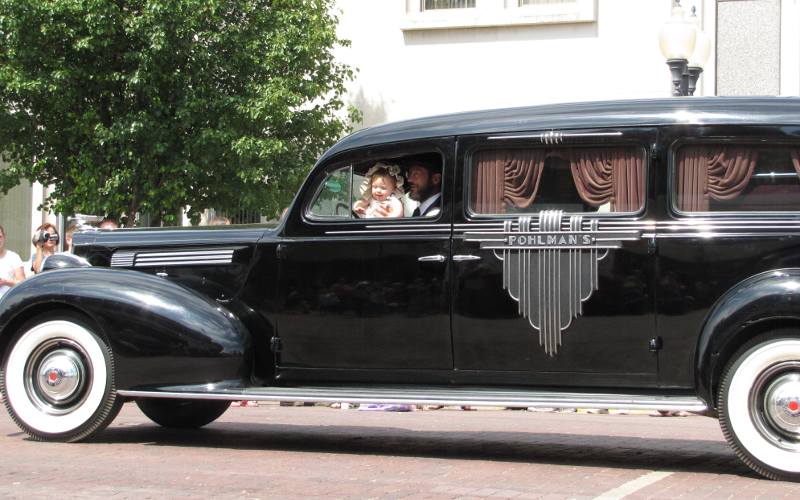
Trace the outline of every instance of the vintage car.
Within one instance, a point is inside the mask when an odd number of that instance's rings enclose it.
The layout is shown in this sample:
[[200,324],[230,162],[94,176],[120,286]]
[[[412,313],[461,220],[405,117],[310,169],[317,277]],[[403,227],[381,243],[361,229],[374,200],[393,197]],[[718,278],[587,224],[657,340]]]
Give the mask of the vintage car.
[[[368,128],[344,138],[321,157],[277,226],[257,225],[79,232],[75,251],[89,263],[51,256],[42,273],[10,290],[0,303],[3,400],[13,420],[35,440],[76,442],[96,435],[114,418],[124,401],[134,400],[148,417],[164,426],[198,427],[214,421],[235,400],[650,409],[695,412],[719,418],[724,435],[744,462],[767,478],[800,480],[800,98],[674,98],[670,99],[553,105],[432,117]],[[396,168],[417,200],[439,193],[432,210],[421,216],[406,192],[401,218],[361,218],[354,208],[373,178],[365,175],[379,162]]]

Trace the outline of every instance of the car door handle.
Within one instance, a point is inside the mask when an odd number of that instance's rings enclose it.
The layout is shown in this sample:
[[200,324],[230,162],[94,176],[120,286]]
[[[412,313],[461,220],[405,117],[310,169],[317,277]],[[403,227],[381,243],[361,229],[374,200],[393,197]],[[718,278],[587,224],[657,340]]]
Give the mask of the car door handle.
[[457,262],[472,261],[477,261],[482,259],[482,257],[477,255],[463,254],[459,254],[452,257],[453,261]]
[[447,257],[443,255],[439,254],[438,255],[434,255],[422,256],[418,258],[419,263],[420,262],[437,262],[441,263],[446,261]]

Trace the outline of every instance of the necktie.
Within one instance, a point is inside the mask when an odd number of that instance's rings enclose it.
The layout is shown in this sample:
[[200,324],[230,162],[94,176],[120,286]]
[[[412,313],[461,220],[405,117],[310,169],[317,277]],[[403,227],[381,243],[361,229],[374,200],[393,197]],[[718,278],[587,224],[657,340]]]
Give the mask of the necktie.
[[421,215],[421,213],[419,207],[416,207],[412,214],[412,217],[417,217]]

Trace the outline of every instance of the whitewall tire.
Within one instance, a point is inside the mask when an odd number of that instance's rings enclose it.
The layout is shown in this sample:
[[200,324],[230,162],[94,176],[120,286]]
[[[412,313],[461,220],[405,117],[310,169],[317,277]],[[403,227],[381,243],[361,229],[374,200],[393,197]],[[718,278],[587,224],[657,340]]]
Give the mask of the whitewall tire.
[[769,478],[795,481],[800,480],[800,337],[777,336],[773,338],[757,340],[747,345],[734,356],[726,369],[720,386],[718,406],[721,426],[725,437],[743,461],[757,472]]
[[106,342],[96,334],[80,316],[65,313],[57,316],[48,316],[26,324],[9,346],[4,357],[1,384],[5,404],[13,420],[34,439],[46,441],[77,441],[89,438],[103,429],[117,415],[123,400],[117,397],[114,384],[114,367],[112,355]]

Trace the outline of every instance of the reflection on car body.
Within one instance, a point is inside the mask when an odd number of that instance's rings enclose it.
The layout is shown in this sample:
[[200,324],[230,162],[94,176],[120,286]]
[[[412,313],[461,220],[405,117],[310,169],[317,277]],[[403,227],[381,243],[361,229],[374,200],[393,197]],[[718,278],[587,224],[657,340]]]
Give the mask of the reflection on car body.
[[[259,400],[550,407],[592,407],[691,411],[719,417],[726,438],[749,466],[769,478],[800,479],[800,100],[793,98],[699,98],[555,105],[434,117],[365,129],[342,140],[321,157],[277,227],[256,226],[104,231],[75,234],[76,251],[92,265],[48,271],[12,289],[0,303],[4,395],[7,408],[20,427],[37,439],[73,441],[91,437],[111,421],[125,399],[134,399],[149,417],[165,426],[197,427],[215,420],[232,400]],[[360,218],[353,210],[369,170],[379,163],[402,166],[423,162],[439,175],[435,210],[415,216],[415,199],[403,199],[402,218]]]

